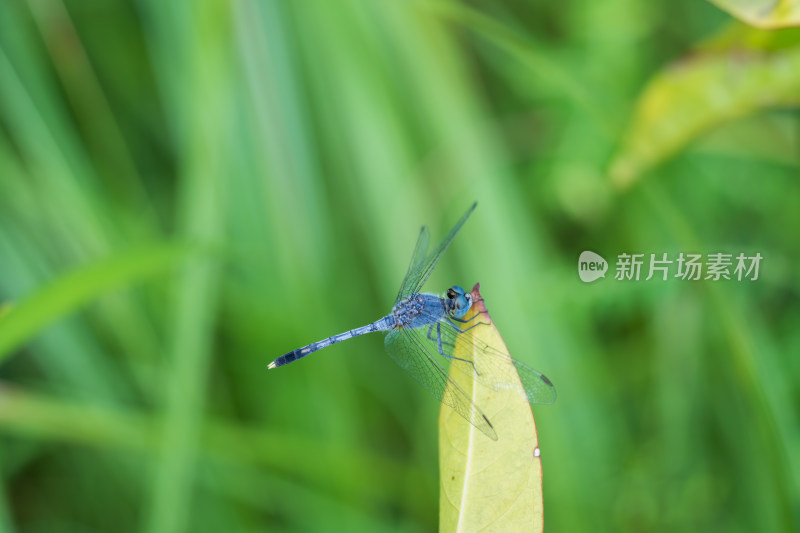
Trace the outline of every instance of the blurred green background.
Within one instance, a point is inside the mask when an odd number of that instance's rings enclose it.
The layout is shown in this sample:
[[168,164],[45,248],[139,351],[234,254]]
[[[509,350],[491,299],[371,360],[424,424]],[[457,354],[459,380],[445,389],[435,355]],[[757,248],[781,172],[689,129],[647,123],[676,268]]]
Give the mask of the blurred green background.
[[[288,367],[267,373],[266,363],[294,348],[370,322],[389,312],[422,223],[438,241],[473,200],[480,203],[426,287],[432,291],[479,282],[489,309],[513,356],[549,375],[560,393],[554,406],[535,408],[543,457],[546,531],[800,531],[800,316],[798,275],[800,212],[798,121],[800,38],[796,30],[752,31],[712,4],[694,1],[453,2],[360,0],[209,2],[13,0],[0,3],[0,496],[0,530],[25,532],[134,531],[433,531],[438,521],[437,403],[386,356],[379,334],[344,342]],[[619,253],[762,253],[758,281],[579,281],[576,262],[581,250],[597,251],[613,264]]]

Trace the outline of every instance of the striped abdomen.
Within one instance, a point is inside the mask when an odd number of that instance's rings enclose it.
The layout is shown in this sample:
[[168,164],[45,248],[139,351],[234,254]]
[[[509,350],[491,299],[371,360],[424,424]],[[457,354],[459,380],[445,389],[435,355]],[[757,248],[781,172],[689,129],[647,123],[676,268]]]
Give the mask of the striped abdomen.
[[270,369],[285,365],[304,357],[309,354],[327,347],[331,345],[351,338],[369,333],[388,330],[393,327],[394,320],[391,316],[387,316],[371,324],[332,336],[323,340],[316,342],[288,353],[278,358],[267,366]]

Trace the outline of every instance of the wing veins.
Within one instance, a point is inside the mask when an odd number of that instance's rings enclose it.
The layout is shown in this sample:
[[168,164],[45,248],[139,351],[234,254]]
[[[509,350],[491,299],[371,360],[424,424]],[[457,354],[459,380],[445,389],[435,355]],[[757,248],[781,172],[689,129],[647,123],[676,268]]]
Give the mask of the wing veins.
[[[474,377],[481,385],[496,390],[516,385],[517,375],[523,389],[518,392],[528,398],[529,403],[547,405],[554,403],[556,398],[556,391],[554,386],[543,374],[524,363],[513,358],[509,354],[472,337],[460,333],[444,320],[439,320],[442,324],[441,333],[443,349],[449,356],[458,351],[460,359],[464,359],[463,355],[477,353],[484,356],[468,358],[473,364],[465,364],[461,361],[456,360],[452,361],[461,371]],[[452,345],[452,349],[444,349],[446,344]]]
[[[403,328],[392,331],[387,338],[387,348],[397,363],[436,398],[449,407],[493,440],[497,440],[497,435],[483,412],[479,409],[465,392],[448,376],[446,371],[434,357],[434,353],[422,339],[420,328]],[[400,346],[394,344],[399,342]]]
[[[447,235],[433,251],[424,257],[419,259],[415,266],[413,264],[418,251],[416,247],[412,257],[412,263],[400,289],[398,296],[397,301],[408,297],[421,291],[422,287],[430,276],[447,248],[466,221],[477,206],[477,202],[473,204],[454,226]],[[422,231],[426,231],[425,226]]]

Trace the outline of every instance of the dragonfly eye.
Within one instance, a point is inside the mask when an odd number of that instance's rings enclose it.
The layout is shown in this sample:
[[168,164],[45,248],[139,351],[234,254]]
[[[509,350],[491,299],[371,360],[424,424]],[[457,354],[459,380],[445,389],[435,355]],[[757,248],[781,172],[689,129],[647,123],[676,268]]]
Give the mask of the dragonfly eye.
[[462,293],[460,294],[456,291],[456,297],[452,299],[452,305],[449,311],[452,316],[459,318],[463,317],[471,307],[471,295]]
[[455,298],[456,294],[453,288],[449,288],[446,293],[446,295],[448,299],[452,299]]

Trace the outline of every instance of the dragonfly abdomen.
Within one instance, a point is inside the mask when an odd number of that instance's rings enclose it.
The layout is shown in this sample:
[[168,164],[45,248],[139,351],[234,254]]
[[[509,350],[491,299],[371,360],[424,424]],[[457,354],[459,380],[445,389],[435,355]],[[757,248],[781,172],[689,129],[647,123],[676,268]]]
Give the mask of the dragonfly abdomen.
[[369,333],[388,330],[392,329],[395,319],[391,316],[387,316],[371,324],[345,332],[341,333],[292,351],[278,358],[267,366],[270,369],[288,364],[304,357],[309,354],[327,347],[331,345],[351,338]]

